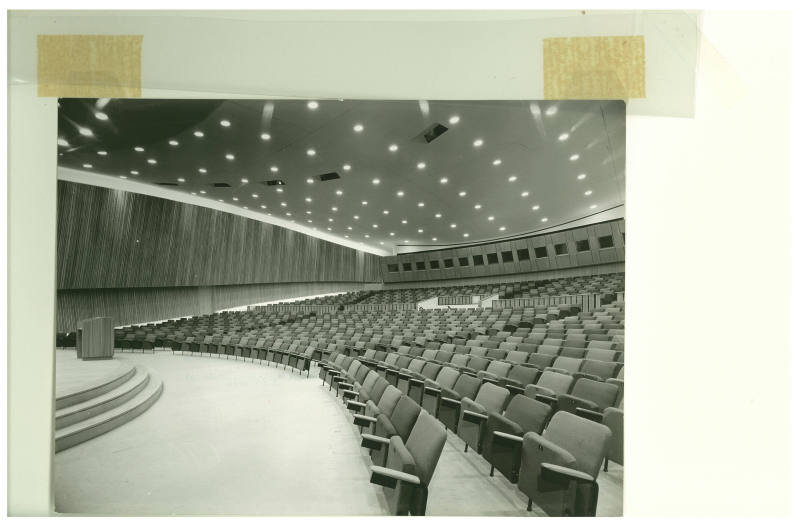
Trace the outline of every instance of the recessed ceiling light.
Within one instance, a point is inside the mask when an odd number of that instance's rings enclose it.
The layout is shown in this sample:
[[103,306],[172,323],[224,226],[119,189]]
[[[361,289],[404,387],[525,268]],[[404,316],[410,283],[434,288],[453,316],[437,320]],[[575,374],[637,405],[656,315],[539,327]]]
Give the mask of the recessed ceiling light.
[[59,137],[57,140],[57,144],[60,146],[65,147],[69,147],[70,144],[69,143],[66,139]]
[[548,220],[548,218],[547,217],[543,217],[541,220],[541,222],[547,222]]
[[406,219],[402,219],[401,222],[401,223],[405,225],[406,223],[407,225],[407,221]]
[[426,165],[424,162],[419,162],[417,165],[417,169],[420,170],[421,170],[425,169]]
[[400,190],[402,191],[397,191],[397,193],[396,193],[398,197],[400,197],[404,196],[404,191]]
[[147,162],[152,165],[154,165],[158,162],[156,160],[151,158],[152,159],[147,159]]
[[280,170],[279,169],[277,166],[271,166],[270,169],[271,172],[276,173]]
[[380,245],[384,245],[384,242],[382,241],[379,242]]
[[582,173],[577,176],[578,181],[579,180],[582,180],[586,178],[586,174]]
[[424,232],[423,229],[418,229],[419,230],[417,230],[419,234],[420,232],[420,234]]
[[506,227],[504,226],[500,226],[499,229],[499,231],[505,231],[506,229]]
[[290,216],[288,217],[292,216],[291,212],[287,212],[286,211],[285,216]]
[[435,237],[434,236],[431,240],[435,242],[437,241],[437,238]]
[[449,118],[449,123],[452,124],[456,124],[460,121],[460,117],[458,115],[454,115]]
[[242,178],[241,181],[242,183],[246,184],[250,181],[246,178]]
[[313,184],[314,182],[313,178],[307,178],[306,181],[309,184]]
[[357,215],[355,215],[353,216],[354,220],[359,220],[359,216]]
[[390,214],[389,213],[389,211],[387,210],[383,210],[383,214],[386,215]]
[[207,170],[206,169],[201,167],[202,168],[198,168],[198,172],[203,174],[207,173]]
[[395,236],[395,233],[394,232],[390,232],[389,235],[391,236]]
[[263,209],[265,209],[268,207],[264,204],[263,203],[260,207]]
[[585,194],[583,195],[588,196],[592,194],[592,190],[588,190],[583,193]]
[[532,210],[536,211],[540,209],[540,206],[538,205],[534,205],[532,208]]
[[287,205],[287,203],[286,202],[282,202],[279,204],[283,207],[286,207]]
[[199,137],[203,137],[204,135],[205,134],[201,131],[198,130],[193,132],[194,136]]
[[177,180],[182,183],[186,181],[185,180],[184,178],[178,178]]
[[575,161],[579,159],[580,157],[580,155],[578,154],[574,154],[569,157],[570,161]]
[[370,235],[369,234],[365,234],[364,237],[366,238],[370,238]]
[[312,157],[316,155],[316,151],[313,149],[308,149],[306,152],[307,155]]
[[235,158],[235,156],[233,154],[229,153],[228,152],[225,156],[226,159],[230,160],[234,160]]
[[420,202],[416,205],[418,205],[418,207],[423,207],[425,206],[424,202]]
[[372,227],[374,228],[378,228],[378,225],[377,224],[373,224]]
[[127,179],[128,177],[124,175],[120,175],[119,178],[123,179]]
[[103,150],[99,151],[96,153],[101,156],[106,156],[107,154],[107,152]]
[[482,208],[482,205],[480,204],[476,204],[475,203],[474,207],[477,211],[478,210]]
[[79,133],[84,136],[93,136],[93,134],[92,130],[88,128],[80,127],[79,129]]
[[206,191],[205,190],[201,190],[200,193],[202,194],[206,194]]
[[313,202],[311,201],[313,200],[309,197],[305,197],[305,201],[309,203]]
[[529,192],[527,191],[525,191],[521,193],[521,195],[524,199],[524,197],[528,197],[529,196]]
[[224,202],[224,200],[222,199],[218,199],[219,202]]
[[335,212],[338,211],[338,207],[335,207],[335,206],[330,209]]
[[440,179],[440,183],[442,184],[446,184],[448,182],[448,178],[446,177],[444,177]]
[[458,226],[454,223],[451,223],[450,226],[451,228],[455,228]]
[[398,150],[398,146],[395,144],[390,144],[388,148],[390,152],[395,152]]
[[473,146],[477,148],[477,147],[481,147],[483,144],[484,143],[482,139],[477,139],[473,142]]
[[508,178],[509,183],[510,182],[515,182],[517,180],[517,176],[513,175]]
[[355,132],[359,132],[359,133],[363,131],[364,127],[362,124],[358,123],[356,124],[355,124],[353,128]]
[[368,202],[367,201],[363,201],[362,200],[361,205],[364,206],[368,205]]
[[140,146],[135,146],[134,149],[137,152],[144,152],[144,148]]
[[231,125],[230,121],[226,120],[221,120],[220,123],[220,125],[224,127],[228,127]]
[[107,121],[109,119],[108,115],[102,112],[96,112],[94,116],[99,120],[103,121]]
[[254,198],[258,198],[259,196],[259,195],[254,193],[253,195],[252,193],[252,197]]
[[313,223],[311,219],[308,219],[307,222],[309,223]]
[[238,197],[233,197],[232,200],[237,201],[239,200]]
[[594,204],[593,203],[590,207],[590,209],[594,209],[598,206]]
[[276,192],[281,193],[283,193],[283,188],[279,187],[277,189],[276,187]]
[[169,140],[169,145],[174,146],[178,146],[179,144],[180,143],[176,140]]
[[406,239],[407,240],[402,241],[405,243],[408,243],[410,241]]
[[352,226],[347,226],[347,228],[348,230],[352,230],[353,229]]
[[467,238],[465,237],[469,237],[469,233],[465,233],[464,232],[463,237]]
[[375,178],[372,180],[372,184],[375,185],[379,185],[380,183],[380,179],[376,178]]
[[135,175],[139,175],[139,172],[136,170],[132,170],[131,169],[130,174]]
[[436,219],[437,217],[437,219],[442,217],[442,214],[441,213],[437,213],[433,216],[435,216]]
[[336,195],[341,196],[343,194],[342,190],[336,190],[335,193]]
[[317,101],[310,101],[307,103],[307,107],[312,110],[318,109],[319,105]]
[[332,231],[332,228],[330,227],[327,228],[328,231]]
[[558,138],[559,141],[564,141],[568,139],[569,138],[569,134],[567,133],[562,133]]
[[262,133],[260,136],[261,139],[265,141],[267,141],[271,139],[271,135],[268,133]]
[[493,216],[489,216],[487,219],[490,221],[494,221],[495,217]]
[[500,159],[496,159],[492,162],[494,166],[497,166],[501,164],[502,162],[502,160]]
[[545,112],[546,115],[551,116],[555,115],[556,114],[558,110],[557,106],[553,105],[553,106],[548,107],[546,111]]
[[333,222],[333,218],[328,218],[329,223],[330,222]]
[[343,166],[343,170],[346,171],[347,171],[351,170],[351,165],[349,164],[344,164]]

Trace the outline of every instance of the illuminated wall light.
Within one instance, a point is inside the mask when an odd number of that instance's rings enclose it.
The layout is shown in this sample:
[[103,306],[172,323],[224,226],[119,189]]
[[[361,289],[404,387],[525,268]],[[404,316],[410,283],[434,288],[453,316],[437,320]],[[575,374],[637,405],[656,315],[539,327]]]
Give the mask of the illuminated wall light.
[[391,236],[395,236],[395,233],[394,232],[390,232],[389,235]]
[[314,182],[313,178],[307,178],[306,180],[307,184],[313,184]]
[[423,207],[425,206],[424,202],[420,202],[416,205],[418,205],[418,207]]
[[407,225],[407,221],[406,219],[402,219],[401,222],[401,223],[405,225],[406,223]]
[[275,189],[277,193],[282,193],[284,192],[283,188],[279,187]]
[[594,209],[598,206],[596,204],[592,204],[590,207],[590,209]]
[[495,217],[494,216],[490,216],[486,218],[490,221],[494,221]]
[[202,194],[206,194],[206,191],[205,190],[201,190],[200,193]]
[[332,207],[331,209],[333,212],[337,212],[338,211],[338,207],[334,207],[336,206]]
[[460,197],[463,197],[467,195],[466,191],[462,191],[458,193],[459,198]]
[[254,198],[258,198],[259,196],[259,195],[254,193],[253,195],[252,193],[252,197]]
[[463,236],[464,237],[466,238],[469,237],[469,233],[464,233]]
[[518,179],[517,176],[513,175],[508,178],[509,183],[510,182],[514,182]]
[[389,211],[387,210],[383,210],[383,214],[386,215],[390,214],[389,213]]
[[501,230],[501,232],[506,230],[506,227],[505,226],[501,226],[497,229],[499,229],[500,232]]
[[353,218],[355,220],[359,220],[359,216],[358,215],[354,215]]
[[128,177],[124,175],[120,175],[119,178],[123,179],[127,179]]
[[312,202],[312,199],[309,197],[305,197],[305,202],[310,203]]
[[433,216],[438,219],[442,217],[442,214],[441,213],[437,213]]
[[431,240],[435,242],[437,241],[437,237],[433,237]]
[[361,205],[364,206],[368,205],[368,202],[367,201],[363,201],[362,200]]
[[286,207],[287,205],[287,203],[286,202],[282,202],[279,204],[283,207]]
[[263,204],[259,206],[263,209],[265,209],[268,207],[264,204]]
[[237,201],[239,200],[238,197],[233,197],[232,200]]
[[450,228],[455,228],[458,226],[454,223],[451,223],[450,226]]
[[479,210],[483,207],[482,206],[481,204],[476,204],[475,206],[474,204],[474,209]]
[[378,227],[378,225],[376,224],[372,224],[372,227],[377,229]]

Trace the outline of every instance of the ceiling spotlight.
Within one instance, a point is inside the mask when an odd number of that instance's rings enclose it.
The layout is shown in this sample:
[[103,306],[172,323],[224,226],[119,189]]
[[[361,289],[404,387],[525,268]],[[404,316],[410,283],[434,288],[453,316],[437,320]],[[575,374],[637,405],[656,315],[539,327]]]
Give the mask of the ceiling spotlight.
[[417,169],[420,170],[421,170],[425,169],[426,165],[424,162],[419,162],[417,165]]
[[499,231],[505,231],[506,229],[506,227],[505,226],[501,226],[500,228],[499,226]]
[[233,197],[232,200],[237,201],[239,200],[238,197]]
[[570,156],[569,160],[571,161],[575,161],[579,159],[580,157],[580,155],[578,154],[574,154]]
[[352,226],[347,226],[347,228],[348,230],[352,230],[353,229]]
[[500,165],[502,162],[502,160],[500,159],[496,159],[493,161],[493,165],[496,166]]
[[481,209],[482,208],[481,204],[477,204],[473,207],[477,210]]
[[280,170],[279,169],[277,166],[271,166],[270,169],[271,172],[276,173]]
[[329,223],[330,222],[333,222],[333,218],[328,218]]
[[332,228],[330,227],[327,228],[328,231],[332,231]]
[[309,203],[313,202],[311,201],[313,200],[309,197],[305,197],[305,201]]
[[221,126],[226,127],[230,127],[231,124],[230,121],[226,120],[221,120],[220,123]]
[[372,227],[374,228],[378,228],[378,225],[377,224],[373,224]]
[[435,242],[437,241],[437,238],[435,237],[434,236],[431,240]]
[[263,141],[267,141],[271,139],[271,135],[268,133],[262,133],[260,136],[260,137]]
[[364,237],[366,238],[370,238],[370,235],[369,234],[365,234]]
[[308,149],[306,152],[307,155],[312,157],[316,155],[316,151],[313,149]]
[[307,178],[306,181],[309,184],[313,184],[314,182],[313,178]]
[[440,183],[442,184],[446,184],[448,182],[448,178],[446,177],[444,177],[440,179]]
[[534,205],[533,207],[532,205],[532,210],[536,211],[540,209],[540,206],[538,205]]
[[452,124],[456,124],[460,121],[460,117],[458,115],[454,115],[449,118],[449,123]]
[[391,144],[390,146],[389,144],[388,150],[391,152],[395,152],[398,150],[398,146],[395,144]]
[[396,193],[398,197],[400,197],[404,196],[404,193],[401,189],[400,191],[396,191],[398,192]]
[[529,196],[529,192],[527,191],[525,191],[521,193],[521,195],[524,199],[524,197],[528,197]]
[[103,150],[99,151],[96,153],[101,156],[106,156],[107,154],[107,152]]
[[465,237],[469,237],[469,233],[465,233],[464,232],[463,237],[467,238]]
[[389,213],[389,211],[387,210],[383,210],[383,214],[386,215],[390,214]]
[[477,139],[473,142],[473,146],[477,148],[477,147],[481,147],[483,144],[484,143],[482,139]]
[[57,140],[57,144],[60,146],[65,147],[69,147],[70,144],[69,143],[66,139],[59,137]]
[[508,178],[509,183],[510,182],[515,182],[517,180],[517,176],[513,175]]
[[147,159],[147,162],[152,165],[154,165],[158,162],[154,159],[150,158],[151,159]]
[[177,178],[178,182],[182,183],[186,181],[185,180],[184,178],[178,178],[178,180]]
[[292,216],[291,212],[287,212],[286,214],[285,212],[285,215],[290,217],[291,216]]
[[317,101],[310,101],[307,103],[307,107],[312,110],[318,109],[319,105]]
[[578,180],[582,180],[586,178],[586,174],[582,173],[583,174],[579,174],[577,177]]
[[313,223],[311,219],[308,219],[307,222],[309,223]]
[[258,198],[259,196],[259,195],[254,193],[253,195],[252,193],[252,197],[254,198]]
[[224,199],[218,199],[219,202],[224,202]]
[[421,233],[419,234],[423,233],[423,229],[418,229],[418,233]]
[[179,144],[180,143],[176,140],[169,140],[169,145],[174,146],[178,146]]
[[594,209],[598,206],[594,204],[593,203],[590,207],[590,209]]
[[228,152],[225,156],[226,159],[229,160],[234,160],[235,158],[235,156],[233,154],[229,153]]
[[355,220],[359,220],[359,216],[358,215],[354,215],[353,218]]
[[402,219],[401,222],[401,223],[405,225],[406,223],[407,225],[407,221],[406,219]]
[[458,226],[454,223],[451,223],[450,226],[450,228],[455,228]]
[[564,141],[568,139],[569,138],[569,134],[567,133],[562,133],[558,138],[559,141]]
[[281,193],[284,191],[283,188],[279,187],[277,189],[276,187],[276,192]]
[[442,214],[441,213],[437,213],[433,216],[435,216],[436,219],[437,217],[437,219],[442,217]]
[[553,106],[548,107],[545,113],[548,116],[552,116],[556,114],[558,110],[557,106],[553,105]]
[[143,152],[144,150],[144,148],[140,146],[135,146],[134,149],[137,152]]
[[379,242],[380,245],[384,245],[384,242],[382,241]]
[[344,164],[342,167],[344,171],[350,171],[351,169],[351,165],[349,164]]
[[346,239],[350,237],[348,235],[344,235],[344,239],[345,237]]
[[246,178],[242,178],[241,181],[242,183],[246,184],[250,181]]
[[201,138],[205,135],[204,134],[202,131],[196,130],[198,131],[194,131],[193,133],[195,137]]
[[363,201],[362,200],[361,205],[364,206],[368,205],[368,202],[367,201]]
[[376,178],[375,178],[372,180],[372,184],[375,185],[379,185],[380,183],[380,179]]
[[588,196],[592,194],[592,190],[588,190],[583,193],[585,194],[583,195]]
[[128,177],[124,175],[120,175],[119,178],[123,179],[127,179]]
[[541,222],[547,222],[548,220],[548,218],[547,217],[543,217],[541,220]]
[[343,194],[342,190],[336,190],[335,193],[336,195],[341,196]]
[[354,131],[359,133],[363,131],[364,127],[362,124],[358,123],[353,127],[353,129]]
[[335,207],[335,206],[330,209],[335,212],[338,211],[338,207]]
[[99,120],[103,121],[107,121],[109,119],[108,115],[102,112],[96,112],[94,116]]
[[488,219],[490,221],[494,221],[495,217],[493,216],[489,216]]
[[466,191],[462,191],[458,193],[459,197],[463,197],[467,195]]
[[402,242],[407,243],[409,242],[409,240],[405,240]]
[[260,207],[263,209],[265,209],[268,207],[264,204],[263,203]]
[[395,233],[394,232],[390,232],[389,235],[391,236],[395,236]]
[[424,202],[420,202],[416,205],[418,205],[418,207],[424,207],[425,203],[424,205]]
[[202,194],[206,194],[206,191],[205,190],[201,190],[200,193]]
[[93,136],[93,134],[92,130],[88,128],[80,127],[79,129],[79,133],[84,136]]
[[135,175],[139,175],[139,172],[136,170],[132,170],[131,169],[130,174]]
[[287,206],[286,202],[281,202],[280,204],[282,207],[286,207]]
[[198,172],[202,174],[208,173],[206,169],[201,167],[202,168],[198,168]]
[[250,209],[246,206],[243,206],[243,209],[248,210]]

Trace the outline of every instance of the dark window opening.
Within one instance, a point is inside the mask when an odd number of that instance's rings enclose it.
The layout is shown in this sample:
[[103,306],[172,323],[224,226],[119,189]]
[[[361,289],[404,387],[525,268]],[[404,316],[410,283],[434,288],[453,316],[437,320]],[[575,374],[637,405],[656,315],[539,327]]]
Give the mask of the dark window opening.
[[406,262],[402,264],[403,266],[403,271],[410,271],[412,270],[412,266],[410,262]]
[[502,260],[504,263],[508,262],[512,262],[514,261],[513,256],[513,252],[511,251],[502,251],[501,254]]
[[538,247],[534,248],[535,257],[538,258],[545,258],[549,255],[548,254],[546,246],[542,246]]
[[564,255],[568,254],[567,251],[567,244],[565,243],[558,243],[560,244],[555,244],[555,249],[556,255]]
[[429,260],[430,269],[432,269],[436,270],[440,269],[440,262],[437,260],[431,260],[430,262]]
[[453,259],[447,258],[449,259],[444,259],[444,267],[447,268],[452,268],[454,265]]
[[475,266],[484,265],[484,260],[482,255],[474,255],[473,258],[473,263]]
[[496,264],[499,262],[498,255],[495,253],[490,253],[486,255],[488,264]]
[[469,261],[468,257],[459,257],[459,265],[463,267],[465,266],[469,266]]
[[426,269],[425,262],[423,261],[417,261],[416,264],[416,269],[419,270],[424,270]]
[[399,271],[399,265],[397,264],[388,264],[388,272],[395,273]]
[[530,257],[529,252],[527,248],[525,248],[517,250],[517,257],[519,261],[525,261],[530,260]]
[[590,247],[588,239],[583,239],[585,240],[580,240],[576,241],[576,250],[579,252],[585,252],[590,250]]
[[601,249],[614,247],[613,238],[611,235],[607,235],[609,236],[604,236],[598,237],[599,246]]

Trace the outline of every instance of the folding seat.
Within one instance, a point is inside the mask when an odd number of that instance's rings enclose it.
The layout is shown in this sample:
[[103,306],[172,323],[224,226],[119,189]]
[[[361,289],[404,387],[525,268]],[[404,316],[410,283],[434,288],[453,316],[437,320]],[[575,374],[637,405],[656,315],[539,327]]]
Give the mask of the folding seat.
[[506,355],[504,359],[507,362],[514,364],[521,364],[527,362],[528,356],[529,358],[529,353],[522,351],[509,351]]
[[397,435],[404,443],[408,438],[418,417],[422,410],[420,406],[406,395],[402,395],[390,415],[384,412],[377,414],[374,424],[374,432],[370,434],[362,434],[362,447],[369,449],[373,465],[385,466],[388,452],[388,439]]
[[538,345],[537,344],[525,343],[518,343],[516,349],[518,351],[529,353],[535,353],[538,347]]
[[447,428],[454,432],[456,431],[460,413],[460,402],[462,398],[474,398],[477,393],[481,383],[479,378],[465,374],[461,374],[452,389],[441,387],[439,403],[437,413],[437,418],[443,422]]
[[560,356],[556,358],[551,367],[558,370],[563,370],[563,371],[571,374],[578,373],[581,369],[583,363],[582,359],[567,357]]
[[622,353],[609,349],[590,348],[586,350],[585,358],[594,360],[598,360],[610,362],[615,362]]
[[446,344],[442,344],[439,348],[439,351],[444,351],[448,352],[453,353],[455,349],[455,344],[449,343],[444,343]]
[[414,338],[413,343],[416,346],[423,347],[425,346],[427,342],[427,338],[423,336],[418,336]]
[[597,422],[602,422],[603,412],[606,408],[614,406],[619,392],[618,386],[609,383],[596,381],[584,378],[578,378],[569,394],[558,394],[555,411],[568,411]]
[[488,340],[483,342],[482,344],[484,348],[493,349],[499,348],[500,342],[495,340]]
[[469,356],[473,357],[484,357],[488,354],[488,349],[484,347],[472,347],[469,352]]
[[384,370],[384,375],[387,380],[394,385],[397,386],[399,372],[403,369],[407,369],[413,359],[409,356],[405,355],[400,355],[395,362],[394,366],[388,365]]
[[402,345],[397,348],[397,353],[401,354],[402,355],[406,355],[410,354],[411,346]]
[[609,407],[604,410],[603,414],[602,423],[610,429],[611,433],[611,437],[606,452],[604,467],[604,471],[608,471],[608,461],[610,460],[620,465],[623,465],[624,452],[623,448],[624,430],[624,413],[623,409],[616,407]]
[[425,348],[429,349],[438,350],[439,348],[442,344],[440,341],[436,340],[432,341],[430,341],[426,343]]
[[484,383],[480,388],[474,400],[469,398],[461,398],[460,416],[457,431],[458,436],[465,442],[465,452],[471,447],[480,453],[482,449],[483,438],[489,413],[502,412],[509,396],[509,390],[491,383]]
[[516,350],[518,344],[513,342],[503,342],[499,344],[498,349],[500,350],[507,351],[511,351]]
[[521,458],[523,435],[529,432],[542,433],[552,412],[551,406],[524,395],[517,395],[510,400],[504,413],[496,412],[490,412],[486,424],[486,435],[483,447],[482,454],[491,465],[490,476],[497,470],[513,483],[517,482]]
[[587,341],[590,343],[594,341],[603,342],[611,342],[611,336],[605,334],[606,330],[598,329],[584,329],[587,336]]
[[441,399],[442,391],[452,390],[461,374],[457,369],[450,367],[442,367],[434,380],[426,380],[423,392],[422,404],[423,408],[434,416],[438,416],[439,399]]
[[413,358],[419,357],[424,353],[425,349],[424,347],[410,347],[408,355]]
[[572,347],[562,347],[559,353],[559,357],[565,357],[583,359],[586,354],[587,350],[582,348]]
[[338,381],[336,387],[338,397],[340,392],[342,393],[343,401],[346,403],[348,399],[343,393],[347,390],[355,390],[361,386],[369,373],[375,373],[357,360],[354,360],[345,376],[336,377],[343,380]]
[[377,415],[381,413],[387,413],[391,414],[400,399],[404,395],[395,387],[387,384],[376,403],[372,397],[366,401],[364,409],[364,414],[355,414],[353,424],[360,427],[362,429],[367,427],[369,432],[376,421]]
[[[609,340],[600,340],[591,338],[599,335],[591,335],[588,342],[587,349],[595,349],[610,350],[614,349],[614,343]],[[608,339],[609,337],[605,337]]]
[[405,394],[408,394],[409,379],[420,376],[420,375],[427,361],[420,358],[418,359],[414,359],[409,363],[407,367],[399,370],[398,373],[396,386]]
[[582,348],[586,348],[587,344],[586,335],[582,334],[578,335],[574,334],[567,334],[564,339],[562,346],[567,347]]
[[528,509],[532,508],[533,502],[550,516],[595,516],[599,489],[596,480],[611,434],[609,427],[563,411],[555,414],[541,436],[533,432],[526,433],[523,438],[521,463],[519,473],[518,488],[529,498]]
[[456,368],[460,370],[466,368],[469,361],[470,357],[469,355],[461,354],[454,354],[451,359],[449,363],[446,365]]
[[443,350],[439,350],[436,354],[434,360],[437,362],[444,364],[450,362],[450,361],[454,354]]
[[323,386],[326,381],[327,377],[329,371],[333,370],[338,369],[342,361],[347,357],[343,354],[335,353],[330,355],[328,360],[320,361],[319,366],[319,371],[318,376],[323,382]]
[[423,394],[426,384],[435,381],[443,366],[439,363],[435,362],[426,362],[421,372],[414,376],[409,378],[407,395],[421,405],[423,402]]
[[483,357],[479,357],[470,355],[469,360],[466,367],[462,368],[462,372],[477,376],[477,373],[481,371],[486,370],[489,365],[492,361],[488,359]]
[[314,346],[307,346],[303,352],[294,353],[290,355],[289,365],[299,370],[301,375],[303,371],[307,371],[307,379],[310,375],[310,369],[313,358]]
[[370,400],[377,408],[377,404],[381,399],[384,393],[390,384],[375,371],[370,371],[364,380],[363,385],[357,386],[350,390],[345,390],[342,392],[345,404],[347,405],[348,410],[361,414],[365,411]]
[[506,377],[510,371],[512,366],[510,363],[501,361],[491,361],[485,370],[482,371],[478,371],[477,376],[479,378],[484,382],[489,382],[497,384],[499,380]]
[[585,359],[582,364],[578,373],[574,373],[577,379],[581,377],[599,381],[603,381],[616,376],[618,370],[622,363],[604,361],[589,359]]
[[471,348],[465,345],[460,345],[456,344],[453,349],[455,354],[468,354]]
[[547,346],[562,347],[564,340],[560,338],[555,338],[549,337],[544,339],[540,345],[541,346],[542,345]]
[[512,366],[506,377],[501,377],[497,384],[508,389],[512,397],[519,394],[524,394],[525,387],[530,384],[534,384],[539,376],[541,372],[538,368],[528,366],[523,364]]
[[556,403],[558,394],[569,394],[575,379],[571,375],[567,375],[550,370],[546,370],[541,373],[536,384],[530,384],[525,387],[525,395],[536,399],[551,405]]
[[482,345],[485,341],[483,340],[473,339],[468,341],[467,341],[466,345],[468,348],[477,347],[483,347]]
[[395,368],[397,364],[397,361],[402,355],[398,353],[388,353],[383,361],[377,361],[376,369],[385,376],[386,374],[386,370],[391,368]]
[[551,355],[539,353],[531,353],[528,358],[527,363],[536,367],[540,369],[544,369],[551,366],[557,357],[555,355]]
[[562,348],[558,346],[548,345],[539,345],[536,352],[539,354],[554,356],[554,357],[558,356]]

